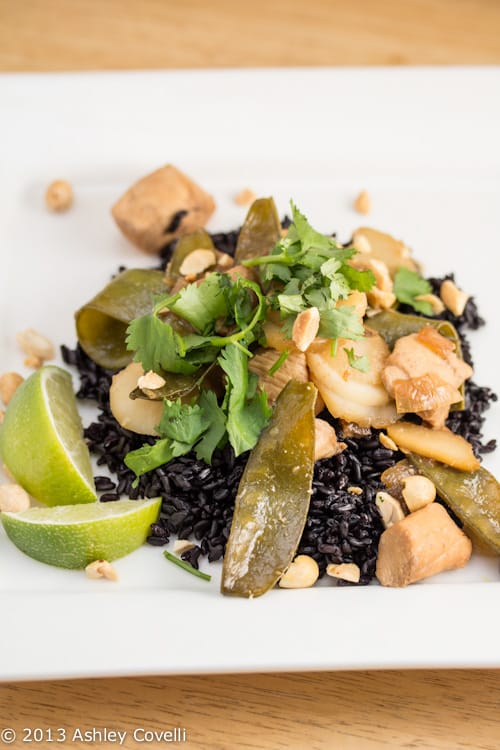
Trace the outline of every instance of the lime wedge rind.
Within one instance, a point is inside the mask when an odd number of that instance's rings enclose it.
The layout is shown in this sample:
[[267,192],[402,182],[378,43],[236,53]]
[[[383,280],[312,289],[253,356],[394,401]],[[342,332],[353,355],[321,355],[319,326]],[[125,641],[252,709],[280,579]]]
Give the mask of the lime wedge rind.
[[150,527],[157,519],[161,505],[161,497],[147,500],[123,500],[87,505],[69,505],[50,508],[35,508],[19,513],[2,513],[0,517],[8,537],[20,550],[32,558],[53,566],[76,569],[81,568],[98,559],[115,560],[128,554],[143,544],[150,533]]

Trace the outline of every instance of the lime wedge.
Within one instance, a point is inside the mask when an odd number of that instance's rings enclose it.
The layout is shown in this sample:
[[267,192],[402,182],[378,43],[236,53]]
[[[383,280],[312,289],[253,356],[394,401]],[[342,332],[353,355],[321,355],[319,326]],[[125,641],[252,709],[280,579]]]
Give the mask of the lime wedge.
[[83,568],[91,562],[100,559],[110,561],[128,554],[143,544],[149,534],[151,524],[155,522],[160,510],[161,498],[144,500],[122,500],[109,502],[45,508],[34,508],[18,513],[3,512],[0,517],[9,539],[22,551],[36,560],[59,567],[68,568]]
[[36,499],[50,506],[94,502],[96,498],[89,452],[82,436],[82,424],[78,413],[70,374],[57,366],[44,366],[34,373],[23,382],[8,405],[0,431],[0,454],[4,463],[19,484]]

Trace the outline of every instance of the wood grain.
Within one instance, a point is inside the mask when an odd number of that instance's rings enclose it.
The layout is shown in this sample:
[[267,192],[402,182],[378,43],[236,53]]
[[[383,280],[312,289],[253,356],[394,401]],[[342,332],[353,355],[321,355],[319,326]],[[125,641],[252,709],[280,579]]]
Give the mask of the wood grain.
[[[500,695],[500,671],[448,671],[438,672],[419,671],[415,672],[370,672],[327,674],[320,673],[205,677],[183,677],[71,681],[0,686],[0,721],[18,731],[18,742],[24,727],[66,728],[68,743],[50,747],[70,747],[82,744],[69,742],[75,730],[110,729],[128,732],[123,748],[140,748],[133,735],[134,729],[164,730],[178,727],[186,729],[186,742],[170,745],[195,750],[233,750],[253,748],[263,750],[375,750],[381,748],[417,748],[424,750],[497,750],[500,745],[498,710]],[[103,741],[97,747],[108,747]],[[27,747],[19,742],[15,747]]]
[[0,0],[0,71],[130,69],[202,67],[308,65],[473,64],[500,63],[500,3],[496,0],[346,0],[209,0],[105,0]]
[[[498,711],[500,696],[500,671],[448,671],[329,673],[141,678],[0,684],[0,729],[11,726],[19,733],[13,748],[30,746],[22,741],[22,727],[66,728],[68,741],[43,747],[83,747],[81,742],[70,742],[74,729],[106,728],[128,732],[123,748],[168,747],[165,743],[138,744],[132,735],[135,727],[158,730],[184,726],[188,742],[178,746],[199,750],[376,750],[380,748],[418,748],[422,750],[497,750],[500,746]],[[229,0],[0,0],[0,71],[38,71],[249,66],[447,64],[500,64],[500,2],[496,0],[284,0],[253,0],[247,3]],[[112,743],[96,742],[92,747],[109,747]],[[26,649],[42,647],[34,641]]]

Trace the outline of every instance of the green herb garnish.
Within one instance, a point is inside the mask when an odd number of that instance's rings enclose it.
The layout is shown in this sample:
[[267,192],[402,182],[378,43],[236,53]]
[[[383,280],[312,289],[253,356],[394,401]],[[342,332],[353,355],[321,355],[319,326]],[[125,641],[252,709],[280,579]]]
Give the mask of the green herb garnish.
[[166,559],[175,564],[181,568],[195,576],[207,581],[211,581],[211,575],[205,573],[195,568],[189,563],[176,556],[165,550],[163,554]]
[[370,364],[368,358],[364,355],[356,355],[353,348],[347,349],[349,348],[344,347],[344,352],[345,352],[350,366],[355,369],[361,372],[368,372],[370,368]]
[[428,302],[416,299],[418,296],[432,293],[432,288],[429,282],[416,272],[401,266],[395,274],[393,291],[398,301],[409,305],[422,314],[429,316],[433,314],[433,310],[432,305]]
[[361,271],[349,265],[348,261],[357,251],[353,248],[345,248],[339,245],[333,237],[319,233],[310,225],[306,218],[292,202],[291,206],[293,221],[289,228],[287,236],[281,239],[269,255],[249,259],[242,262],[246,267],[260,266],[263,283],[271,285],[279,285],[279,290],[271,294],[269,300],[271,306],[281,312],[285,334],[290,335],[296,315],[312,306],[317,307],[320,314],[319,336],[330,338],[360,339],[364,334],[364,329],[353,307],[336,308],[338,301],[347,298],[352,290],[369,291],[376,282],[372,271]]

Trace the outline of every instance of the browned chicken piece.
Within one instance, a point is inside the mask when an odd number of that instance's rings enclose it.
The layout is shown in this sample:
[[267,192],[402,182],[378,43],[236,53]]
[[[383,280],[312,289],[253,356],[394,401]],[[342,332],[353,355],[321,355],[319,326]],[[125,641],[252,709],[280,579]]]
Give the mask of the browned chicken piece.
[[401,337],[396,343],[393,351],[387,360],[382,373],[382,381],[389,394],[395,398],[398,413],[413,412],[420,416],[433,427],[440,428],[444,426],[451,405],[460,400],[459,388],[466,379],[470,378],[473,373],[472,368],[455,353],[453,343],[437,332],[434,328],[427,326],[417,333]]
[[204,226],[214,211],[215,205],[213,198],[187,176],[172,165],[166,165],[136,182],[118,201],[112,208],[112,214],[120,229],[130,241],[146,253],[153,254],[175,238]]
[[402,587],[445,571],[463,567],[469,560],[472,550],[472,542],[455,523],[442,505],[434,502],[407,516],[384,531],[379,542],[376,576],[383,586]]
[[315,418],[315,461],[334,456],[343,451],[347,446],[342,442],[338,442],[335,430],[326,420]]

